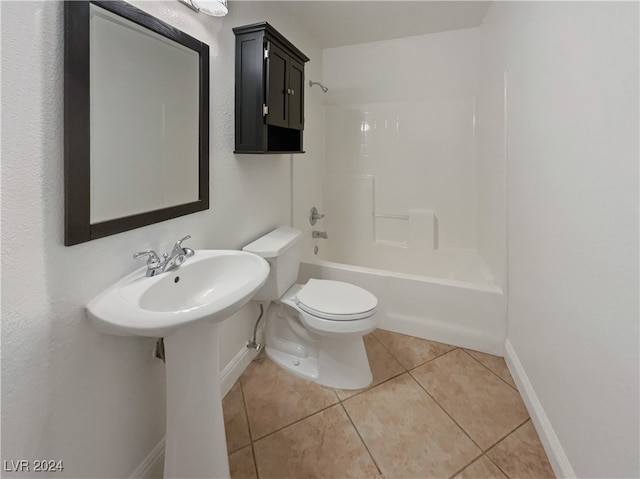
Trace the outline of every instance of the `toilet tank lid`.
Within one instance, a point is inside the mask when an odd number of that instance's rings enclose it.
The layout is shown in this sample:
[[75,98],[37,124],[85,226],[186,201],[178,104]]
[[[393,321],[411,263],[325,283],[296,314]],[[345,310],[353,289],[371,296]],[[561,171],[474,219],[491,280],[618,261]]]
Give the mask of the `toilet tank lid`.
[[250,252],[265,258],[271,258],[279,256],[283,252],[297,243],[302,238],[302,231],[291,227],[281,226],[247,245],[242,248],[243,251]]

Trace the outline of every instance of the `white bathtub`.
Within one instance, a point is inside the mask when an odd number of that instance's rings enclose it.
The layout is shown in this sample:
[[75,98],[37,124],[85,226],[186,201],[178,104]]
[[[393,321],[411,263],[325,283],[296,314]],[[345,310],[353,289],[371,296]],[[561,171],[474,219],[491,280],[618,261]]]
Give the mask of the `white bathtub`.
[[[299,281],[305,282],[310,278],[329,279],[353,283],[370,291],[378,297],[381,321],[379,328],[502,356],[506,331],[506,320],[505,301],[501,288],[492,283],[492,278],[484,278],[483,261],[467,258],[463,261],[451,262],[450,274],[445,274],[441,267],[439,272],[440,278],[418,275],[324,261],[302,262],[300,268]],[[467,266],[461,270],[460,264]]]

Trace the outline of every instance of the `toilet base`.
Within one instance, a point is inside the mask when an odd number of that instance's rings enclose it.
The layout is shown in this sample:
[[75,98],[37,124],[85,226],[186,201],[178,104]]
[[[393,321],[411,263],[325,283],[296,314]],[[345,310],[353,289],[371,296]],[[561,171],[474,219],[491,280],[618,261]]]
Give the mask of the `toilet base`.
[[349,338],[328,338],[327,344],[321,345],[318,357],[311,356],[303,357],[278,350],[267,345],[265,351],[268,357],[284,369],[304,378],[325,386],[350,390],[361,389],[370,386],[373,379],[362,337]]
[[335,336],[322,336],[305,329],[297,318],[297,312],[279,302],[273,314],[267,319],[266,344],[265,351],[268,357],[284,369],[306,379],[325,386],[351,390],[365,388],[372,384],[373,378],[366,352],[362,335],[350,334],[339,337]]

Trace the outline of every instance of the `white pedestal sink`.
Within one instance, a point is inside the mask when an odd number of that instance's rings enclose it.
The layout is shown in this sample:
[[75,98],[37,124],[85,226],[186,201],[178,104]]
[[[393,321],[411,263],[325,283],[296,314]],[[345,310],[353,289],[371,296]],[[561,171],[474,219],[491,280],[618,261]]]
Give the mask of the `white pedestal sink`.
[[167,406],[164,478],[228,478],[229,474],[220,387],[218,349],[220,324],[203,321],[188,325],[165,337]]
[[145,277],[145,268],[140,269],[122,279],[90,302],[87,306],[88,314],[100,330],[109,334],[130,336],[163,337],[165,342],[166,364],[167,410],[164,478],[228,478],[229,474],[221,398],[218,350],[220,322],[246,304],[264,283],[269,273],[269,264],[262,258],[254,254],[232,250],[200,250],[178,269],[152,277]]

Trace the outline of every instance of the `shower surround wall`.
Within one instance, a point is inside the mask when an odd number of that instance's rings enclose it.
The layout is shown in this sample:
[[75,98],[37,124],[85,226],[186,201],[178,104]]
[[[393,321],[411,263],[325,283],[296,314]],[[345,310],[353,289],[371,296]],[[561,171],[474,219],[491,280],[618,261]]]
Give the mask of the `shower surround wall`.
[[[317,229],[326,229],[329,239],[320,243],[325,255],[313,256],[307,248],[300,275],[302,281],[312,276],[352,282],[373,291],[379,299],[383,328],[502,355],[506,329],[502,274],[497,275],[498,283],[478,252],[476,229],[486,225],[477,225],[478,169],[476,163],[476,108],[479,85],[479,28],[461,30],[333,48],[323,50],[323,80],[329,88],[326,98],[326,155],[323,181],[325,217]],[[500,237],[500,228],[490,233]]]
[[479,29],[468,29],[323,50],[323,78],[329,88],[326,105],[326,157],[324,187],[326,227],[330,236],[328,258],[332,261],[429,276],[458,279],[448,266],[451,261],[460,262],[460,256],[477,271],[473,276],[483,282],[493,282],[491,272],[476,258],[476,163],[475,114],[478,85]]

